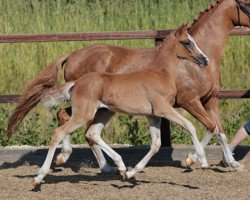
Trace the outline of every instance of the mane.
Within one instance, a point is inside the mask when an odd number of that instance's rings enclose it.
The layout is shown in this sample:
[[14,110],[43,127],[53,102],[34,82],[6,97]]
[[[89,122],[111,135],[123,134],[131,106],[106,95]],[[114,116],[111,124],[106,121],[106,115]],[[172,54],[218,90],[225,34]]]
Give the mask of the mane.
[[205,11],[200,12],[199,16],[194,19],[188,30],[192,29],[196,24],[200,22],[202,18],[204,18],[210,14],[212,10],[213,10],[218,7],[219,3],[220,3],[224,0],[215,0],[213,3],[208,6],[209,7],[204,10]]

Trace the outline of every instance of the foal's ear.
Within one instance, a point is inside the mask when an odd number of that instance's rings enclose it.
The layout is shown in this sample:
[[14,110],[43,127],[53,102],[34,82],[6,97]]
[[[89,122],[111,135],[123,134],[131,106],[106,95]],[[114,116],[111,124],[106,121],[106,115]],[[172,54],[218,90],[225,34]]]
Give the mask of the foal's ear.
[[187,32],[188,27],[189,27],[188,23],[184,23],[180,26],[181,27],[177,29],[175,33],[175,36],[179,38],[183,33]]

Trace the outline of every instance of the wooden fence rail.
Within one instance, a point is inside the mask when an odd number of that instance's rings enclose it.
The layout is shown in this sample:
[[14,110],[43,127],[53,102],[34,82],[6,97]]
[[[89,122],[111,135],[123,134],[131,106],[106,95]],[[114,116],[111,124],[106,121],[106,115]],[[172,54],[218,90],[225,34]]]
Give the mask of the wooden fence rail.
[[[144,30],[142,31],[127,31],[107,32],[103,32],[81,33],[68,33],[46,34],[20,34],[4,35],[0,35],[0,43],[12,43],[33,42],[50,42],[73,41],[80,41],[103,40],[121,40],[130,39],[128,40],[135,39],[162,39],[164,38],[174,30]],[[246,35],[250,35],[250,28],[234,28],[230,33],[231,36]]]
[[[26,42],[24,43],[31,42],[51,42],[74,41],[81,41],[104,40],[120,40],[143,39],[155,39],[155,43],[158,44],[169,34],[174,30],[143,30],[141,31],[128,31],[106,32],[82,33],[68,33],[46,34],[18,34],[4,35],[0,35],[0,43],[19,43]],[[221,91],[218,96],[221,99],[250,98],[250,90],[230,90],[226,91]],[[164,134],[162,134],[162,146],[171,146],[170,133],[170,129],[169,122],[165,120],[162,120],[161,129]],[[246,28],[238,27],[230,31],[230,36],[246,35],[250,35],[250,28]],[[0,103],[13,103],[18,101],[19,95],[0,95]]]

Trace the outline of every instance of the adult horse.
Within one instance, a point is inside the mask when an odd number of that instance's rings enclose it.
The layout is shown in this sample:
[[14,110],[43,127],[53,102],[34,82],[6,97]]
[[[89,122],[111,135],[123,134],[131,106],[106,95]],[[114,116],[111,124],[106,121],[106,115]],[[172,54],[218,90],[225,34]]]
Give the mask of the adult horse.
[[199,142],[193,125],[173,108],[177,91],[175,78],[178,64],[181,60],[186,59],[197,64],[202,67],[208,65],[208,59],[202,52],[196,44],[194,40],[187,32],[187,25],[182,25],[178,30],[168,36],[160,49],[159,47],[159,53],[149,68],[125,74],[116,74],[95,72],[84,75],[75,81],[71,81],[47,91],[42,100],[44,103],[54,105],[66,100],[71,100],[72,114],[70,118],[66,123],[55,130],[52,135],[51,144],[45,161],[38,174],[33,181],[33,185],[39,184],[47,173],[48,173],[55,150],[60,141],[75,130],[85,124],[92,122],[96,113],[99,108],[103,107],[107,108],[113,112],[120,112],[132,115],[144,115],[148,117],[151,134],[152,142],[151,148],[147,155],[130,171],[126,173],[126,168],[120,156],[113,150],[101,139],[100,135],[93,132],[86,135],[89,142],[97,145],[113,159],[124,178],[130,178],[143,169],[154,154],[157,153],[161,145],[160,132],[160,116],[173,121],[184,127],[190,133],[193,143],[201,161],[203,167],[208,167],[204,150]]
[[[224,155],[229,166],[236,169],[242,168],[242,165],[235,161],[229,149],[219,115],[219,109],[217,96],[220,89],[220,64],[229,33],[232,28],[239,25],[250,27],[249,13],[249,6],[250,0],[220,0],[201,13],[191,26],[189,32],[195,39],[200,47],[210,60],[209,66],[204,70],[199,70],[193,66],[194,64],[187,61],[183,61],[179,64],[176,78],[177,82],[177,88],[176,105],[185,109],[193,115],[198,120],[204,124],[208,130],[205,139],[201,142],[205,146],[208,142],[212,133],[216,133],[221,142]],[[96,45],[81,49],[72,53],[59,58],[36,77],[28,86],[9,120],[8,127],[8,135],[10,136],[28,112],[40,102],[41,98],[45,92],[56,84],[58,73],[65,63],[64,74],[65,81],[70,81],[75,80],[84,74],[95,71],[102,72],[122,73],[129,72],[148,67],[158,52],[158,47],[146,49],[131,49],[106,45]],[[62,153],[57,158],[57,164],[65,163],[72,151],[68,135],[63,141]],[[107,120],[114,114],[108,112],[98,111],[93,124],[88,131],[100,132],[106,122],[99,123],[100,117],[104,115]],[[102,172],[109,172],[111,169],[108,165],[100,149],[94,143],[91,148],[96,156]],[[69,119],[70,109],[65,110],[61,110],[58,114],[60,124],[64,124]],[[189,156],[189,165],[196,160],[195,156]],[[179,76],[184,73],[184,77]]]

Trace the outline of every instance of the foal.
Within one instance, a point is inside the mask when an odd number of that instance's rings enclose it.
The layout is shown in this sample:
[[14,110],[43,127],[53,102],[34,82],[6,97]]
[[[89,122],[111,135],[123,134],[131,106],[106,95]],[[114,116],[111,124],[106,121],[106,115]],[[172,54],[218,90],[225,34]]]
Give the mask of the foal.
[[161,145],[159,116],[175,122],[184,127],[190,134],[203,167],[208,167],[208,165],[204,151],[197,138],[195,129],[191,123],[177,112],[173,107],[177,91],[175,83],[176,69],[179,60],[187,59],[202,66],[208,63],[208,59],[200,50],[193,39],[187,32],[187,25],[183,25],[166,39],[167,45],[161,47],[159,55],[150,68],[126,74],[94,73],[90,73],[81,77],[76,81],[68,82],[53,89],[44,97],[43,102],[46,104],[54,104],[63,99],[67,100],[71,99],[72,109],[72,115],[68,122],[54,131],[47,157],[37,176],[33,179],[33,185],[40,183],[49,170],[56,147],[62,139],[78,128],[85,124],[91,123],[94,118],[96,111],[100,108],[107,108],[113,112],[120,112],[132,115],[144,115],[148,118],[152,141],[152,145],[150,150],[146,156],[137,164],[135,168],[126,173],[126,168],[120,156],[105,143],[98,134],[91,132],[85,136],[90,144],[96,144],[114,160],[121,174],[125,178],[130,178],[143,169],[151,158],[159,149]]

